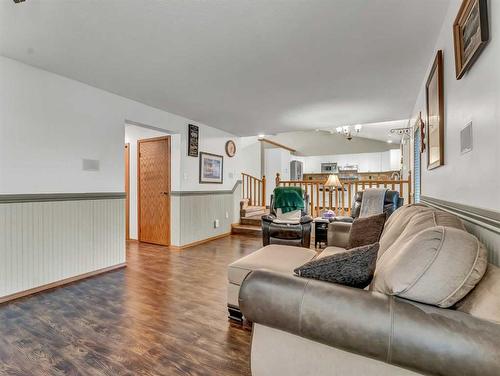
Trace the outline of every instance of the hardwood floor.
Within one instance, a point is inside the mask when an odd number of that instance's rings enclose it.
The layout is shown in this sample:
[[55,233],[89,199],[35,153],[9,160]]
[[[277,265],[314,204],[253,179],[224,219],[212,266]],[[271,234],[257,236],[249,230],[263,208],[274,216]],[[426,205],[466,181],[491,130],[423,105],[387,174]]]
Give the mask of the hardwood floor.
[[261,247],[261,239],[241,236],[230,236],[181,251],[175,251],[159,246],[129,242],[127,246],[127,268],[105,274],[9,303],[0,305],[0,375],[193,375],[249,375],[250,331],[228,322],[226,307],[227,264]]

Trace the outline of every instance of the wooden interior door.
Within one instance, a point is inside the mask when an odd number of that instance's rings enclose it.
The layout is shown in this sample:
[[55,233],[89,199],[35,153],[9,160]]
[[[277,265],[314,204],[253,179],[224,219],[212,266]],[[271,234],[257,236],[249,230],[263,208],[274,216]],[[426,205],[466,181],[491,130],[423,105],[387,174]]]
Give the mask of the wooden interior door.
[[170,137],[163,137],[141,140],[138,141],[138,222],[139,241],[163,245],[170,245]]
[[124,151],[125,171],[125,192],[126,196],[125,211],[125,226],[126,240],[130,240],[130,144],[126,142]]

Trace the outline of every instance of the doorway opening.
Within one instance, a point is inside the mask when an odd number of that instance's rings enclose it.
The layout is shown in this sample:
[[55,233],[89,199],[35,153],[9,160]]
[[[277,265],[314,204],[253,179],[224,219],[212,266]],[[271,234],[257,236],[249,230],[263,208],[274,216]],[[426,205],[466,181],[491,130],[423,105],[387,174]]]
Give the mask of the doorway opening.
[[125,128],[125,190],[127,199],[126,204],[126,227],[127,239],[167,246],[171,244],[170,221],[171,165],[171,138],[168,132],[156,128],[126,123]]

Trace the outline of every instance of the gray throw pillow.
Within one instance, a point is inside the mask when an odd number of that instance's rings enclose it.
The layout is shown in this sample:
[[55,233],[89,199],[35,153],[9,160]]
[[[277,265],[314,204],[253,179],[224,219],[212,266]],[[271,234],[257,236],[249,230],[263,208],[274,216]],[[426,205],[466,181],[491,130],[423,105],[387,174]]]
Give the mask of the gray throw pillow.
[[379,243],[375,243],[369,245],[363,246],[310,261],[299,267],[294,270],[297,275],[301,277],[316,279],[358,288],[364,288],[369,285],[373,277],[375,269],[379,247]]
[[382,213],[380,214],[361,218],[357,218],[354,220],[350,231],[348,243],[346,248],[349,249],[371,244],[379,242],[381,236],[383,231],[386,219],[386,213]]

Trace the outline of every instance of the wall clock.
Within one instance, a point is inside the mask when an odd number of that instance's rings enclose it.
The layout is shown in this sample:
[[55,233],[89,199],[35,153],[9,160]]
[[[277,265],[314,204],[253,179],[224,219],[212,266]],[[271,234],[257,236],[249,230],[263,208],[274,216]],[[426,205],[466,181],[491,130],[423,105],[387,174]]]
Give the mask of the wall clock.
[[236,154],[236,146],[234,141],[232,140],[230,140],[226,142],[225,149],[227,156],[232,157]]

